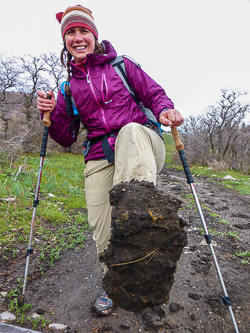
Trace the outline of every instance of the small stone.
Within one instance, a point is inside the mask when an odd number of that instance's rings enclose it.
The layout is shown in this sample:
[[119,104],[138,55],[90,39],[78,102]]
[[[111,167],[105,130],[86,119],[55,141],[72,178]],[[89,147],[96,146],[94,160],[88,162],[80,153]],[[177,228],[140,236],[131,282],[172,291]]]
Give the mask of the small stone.
[[195,314],[191,314],[190,317],[192,320],[196,321],[197,319],[196,315]]
[[227,176],[223,177],[224,180],[236,180],[236,179],[229,175],[225,175]]
[[15,315],[14,315],[11,313],[7,311],[5,312],[3,312],[0,316],[1,319],[4,320],[8,321],[12,321],[16,319]]
[[126,323],[124,323],[120,325],[121,327],[125,329],[129,329],[130,327],[130,325]]
[[51,324],[49,324],[49,328],[60,329],[66,329],[69,327],[66,325],[54,323]]
[[39,308],[34,312],[39,315],[43,315],[45,311],[43,310],[45,309]]
[[[205,239],[203,239],[200,243],[200,245],[207,245],[207,243]],[[212,245],[216,247],[217,245],[217,243],[216,242],[212,240],[211,243]]]
[[2,297],[6,297],[7,296],[7,292],[2,291],[1,294]]
[[191,291],[188,295],[188,297],[194,299],[198,299],[202,297],[196,293],[191,293]]
[[180,304],[176,303],[171,303],[170,306],[170,311],[173,312],[178,312],[181,308],[182,310],[182,306]]
[[40,318],[40,315],[36,313],[33,313],[31,317],[34,318]]

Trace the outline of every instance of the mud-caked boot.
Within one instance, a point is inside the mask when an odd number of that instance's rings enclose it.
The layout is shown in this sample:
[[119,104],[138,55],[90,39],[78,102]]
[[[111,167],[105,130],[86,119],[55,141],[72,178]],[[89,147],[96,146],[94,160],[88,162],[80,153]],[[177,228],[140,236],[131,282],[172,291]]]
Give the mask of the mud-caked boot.
[[103,285],[104,289],[116,305],[129,310],[139,311],[149,306],[154,306],[167,302],[169,298],[169,293],[174,280],[174,273],[177,267],[177,263],[184,247],[187,243],[187,236],[184,230],[184,222],[177,214],[181,204],[180,200],[162,192],[151,183],[146,181],[130,180],[132,181],[118,184],[110,191],[110,202],[112,206],[112,214],[111,225],[112,229],[110,241],[108,248],[100,256],[100,261],[103,262],[108,266],[108,270],[103,279]]

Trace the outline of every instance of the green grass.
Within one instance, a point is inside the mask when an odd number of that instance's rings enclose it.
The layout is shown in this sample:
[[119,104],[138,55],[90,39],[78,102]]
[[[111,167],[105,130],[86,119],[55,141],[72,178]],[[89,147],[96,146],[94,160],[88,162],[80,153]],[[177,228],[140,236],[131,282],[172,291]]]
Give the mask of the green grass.
[[218,222],[224,224],[228,225],[232,227],[232,224],[228,221],[225,219],[221,219],[219,220],[218,221]]
[[[89,228],[87,221],[86,210],[86,205],[84,183],[84,171],[85,165],[83,155],[60,153],[56,154],[47,154],[44,161],[43,170],[41,179],[39,204],[36,209],[35,228],[35,232],[38,236],[42,235],[48,243],[52,237],[50,234],[45,232],[44,226],[56,226],[56,230],[62,226],[73,229],[75,225],[80,225],[83,231]],[[14,161],[5,160],[4,156],[0,156],[0,250],[5,259],[17,256],[17,242],[28,243],[33,209],[34,194],[36,189],[40,158],[39,154],[27,155],[27,154]],[[192,175],[204,175],[212,179],[217,178],[222,179],[225,175],[229,174],[237,180],[235,181],[222,181],[226,186],[234,188],[242,194],[250,194],[250,177],[234,171],[222,172],[216,172],[216,177],[213,170],[198,165],[191,168]],[[166,163],[170,163],[175,152],[175,145],[172,135],[167,133],[163,133],[165,148],[166,146]],[[186,206],[193,208],[195,203],[191,195],[186,195]],[[66,248],[61,244],[54,244],[60,248],[58,256],[53,248],[52,252],[54,257],[59,257]],[[182,168],[182,166],[170,164],[170,167]],[[220,218],[221,217],[209,212],[211,216]],[[217,222],[226,224],[226,221],[221,220]],[[22,169],[18,175],[21,165]],[[68,239],[66,244],[70,244]],[[49,254],[52,249],[48,249]],[[208,207],[203,206],[204,210]]]
[[[35,228],[35,232],[39,235],[46,235],[44,225],[50,226],[57,225],[67,226],[72,229],[76,225],[80,225],[82,230],[86,230],[87,226],[86,205],[84,183],[84,171],[85,165],[83,155],[60,153],[56,154],[47,154],[44,160],[40,188],[39,204],[36,209]],[[0,251],[7,259],[7,255],[11,250],[13,258],[16,254],[14,244],[18,242],[28,242],[32,217],[34,196],[37,184],[37,180],[40,160],[40,156],[37,154],[33,155],[25,155],[13,162],[8,161],[1,155],[0,175]],[[20,173],[16,175],[21,166],[23,166]],[[49,236],[47,235],[47,239],[49,242]]]
[[[241,194],[246,194],[246,195],[250,194],[250,176],[239,172],[231,170],[216,172],[206,166],[195,165],[191,167],[190,168],[191,173],[193,176],[195,182],[195,176],[205,176],[211,179],[212,180],[216,179],[220,179],[223,184],[228,188],[234,189]],[[179,165],[175,164],[171,164],[166,167],[169,168],[183,169],[183,167]],[[223,180],[223,179],[226,175],[230,175],[232,177],[236,179],[234,180]],[[170,158],[170,163],[171,161],[171,156]]]
[[210,213],[209,211],[209,215],[215,218],[217,217],[221,218],[219,217],[221,216],[215,213]]
[[239,253],[235,253],[234,255],[235,257],[237,256],[243,258],[242,260],[241,258],[241,264],[245,265],[249,265],[250,263],[250,259],[246,259],[246,257],[250,257],[250,252],[248,251],[244,251],[246,252],[239,251]]
[[[210,229],[208,230],[210,235],[213,236],[215,235],[220,236],[223,238],[226,237],[230,237],[234,238],[238,240],[241,240],[238,234],[238,231],[232,231],[226,232],[218,231],[214,229]],[[198,227],[197,230],[201,235],[204,235],[205,234],[203,229],[202,227]]]
[[248,251],[244,251],[246,252],[239,251],[239,253],[235,254],[235,256],[242,257],[250,257],[250,252]]
[[172,156],[175,152],[175,145],[174,140],[171,134],[167,133],[163,133],[163,137],[166,151],[166,154],[165,163],[171,163],[172,160]]
[[[237,191],[242,194],[250,194],[250,176],[244,174],[237,171],[229,170],[217,172],[215,172],[207,167],[199,166],[192,166],[190,169],[192,174],[195,176],[202,175],[204,175],[212,179],[219,178],[226,187],[229,188],[235,189]],[[230,175],[232,177],[236,179],[234,180],[223,180],[223,179],[226,175]]]

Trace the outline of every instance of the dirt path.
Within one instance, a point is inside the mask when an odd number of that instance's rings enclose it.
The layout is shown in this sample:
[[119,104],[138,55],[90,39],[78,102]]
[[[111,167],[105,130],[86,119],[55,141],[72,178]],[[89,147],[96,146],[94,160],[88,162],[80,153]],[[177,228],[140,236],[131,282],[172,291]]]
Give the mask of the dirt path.
[[[169,170],[164,169],[157,179],[157,187],[164,192],[175,196],[183,201],[182,208],[179,213],[189,221],[186,228],[188,235],[188,244],[183,253],[179,262],[171,292],[169,303],[152,309],[148,308],[141,313],[134,313],[116,307],[113,315],[106,317],[94,317],[91,311],[91,305],[101,291],[102,269],[97,259],[95,245],[89,232],[85,249],[77,253],[73,250],[67,251],[60,261],[56,262],[54,266],[28,284],[26,294],[26,300],[33,305],[33,310],[41,309],[45,311],[43,316],[50,319],[52,323],[61,323],[69,326],[61,332],[75,333],[108,332],[169,332],[173,333],[182,332],[235,332],[228,308],[222,302],[222,289],[212,259],[208,245],[204,242],[204,238],[197,230],[201,223],[192,201],[190,189],[186,182],[183,171]],[[232,190],[227,189],[218,182],[212,182],[204,178],[195,177],[195,185],[208,227],[224,234],[217,234],[212,237],[215,251],[226,287],[231,300],[234,313],[240,333],[250,332],[250,316],[249,271],[250,265],[241,263],[241,258],[233,256],[236,253],[250,251],[250,225],[249,221],[250,201],[250,196],[241,195]],[[0,285],[3,290],[9,291],[8,287],[13,288],[17,276],[22,279],[25,263],[22,259],[6,266],[6,262],[0,261],[1,272],[0,277]],[[0,313],[6,309],[6,299],[0,301]],[[218,219],[223,219],[229,223],[218,223]],[[26,322],[24,327],[32,328],[31,324]],[[35,270],[35,264],[31,265],[30,271]],[[43,332],[53,332],[47,329],[39,330]],[[220,218],[211,216],[215,214],[220,215]],[[231,236],[224,236],[230,232]]]

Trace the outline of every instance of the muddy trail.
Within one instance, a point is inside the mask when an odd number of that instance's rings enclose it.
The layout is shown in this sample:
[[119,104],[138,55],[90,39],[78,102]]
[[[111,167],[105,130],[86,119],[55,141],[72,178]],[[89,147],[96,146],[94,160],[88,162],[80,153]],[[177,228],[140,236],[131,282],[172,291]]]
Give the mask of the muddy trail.
[[[182,204],[178,212],[188,224],[184,228],[187,235],[187,245],[184,247],[174,275],[174,279],[167,302],[135,312],[116,307],[112,315],[107,317],[95,317],[91,310],[91,305],[103,290],[102,283],[102,267],[97,258],[95,245],[90,232],[86,233],[86,243],[85,248],[77,252],[72,249],[65,252],[60,260],[55,262],[51,268],[49,262],[43,261],[43,274],[36,268],[39,260],[37,252],[32,255],[29,270],[30,278],[27,287],[25,298],[27,302],[33,304],[32,311],[27,311],[26,316],[32,317],[36,312],[53,323],[65,324],[64,329],[56,330],[47,326],[41,329],[41,324],[37,325],[36,330],[43,333],[50,332],[84,333],[99,332],[143,332],[169,332],[173,333],[182,332],[226,332],[231,333],[235,332],[229,311],[222,301],[222,288],[212,258],[209,248],[205,241],[200,229],[202,225],[184,174],[182,170],[164,169],[157,178],[157,187],[164,193],[172,196]],[[250,266],[246,260],[242,263],[243,258],[234,255],[250,250],[250,196],[240,194],[233,190],[225,188],[218,180],[210,180],[203,177],[195,177],[195,186],[208,227],[213,233],[212,239],[216,255],[233,309],[240,333],[250,332],[250,285],[249,276]],[[26,259],[21,259],[26,251],[26,246],[20,243],[18,256],[7,262],[0,257],[0,291],[8,292],[16,287],[17,278],[23,279]],[[7,311],[11,301],[2,295],[0,301],[0,313]],[[11,325],[34,329],[34,325],[29,320],[25,319],[23,324],[14,320]],[[40,236],[35,234],[36,239]]]

